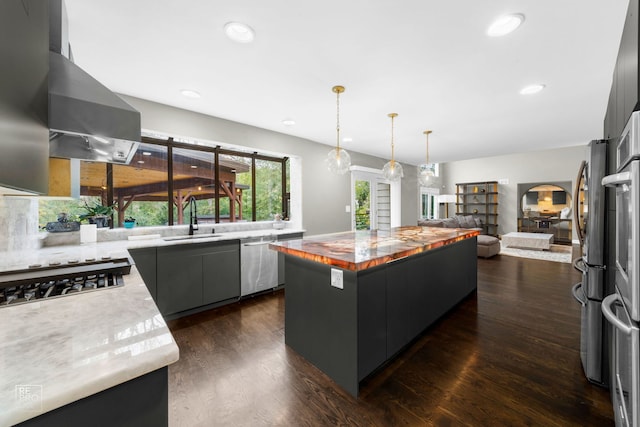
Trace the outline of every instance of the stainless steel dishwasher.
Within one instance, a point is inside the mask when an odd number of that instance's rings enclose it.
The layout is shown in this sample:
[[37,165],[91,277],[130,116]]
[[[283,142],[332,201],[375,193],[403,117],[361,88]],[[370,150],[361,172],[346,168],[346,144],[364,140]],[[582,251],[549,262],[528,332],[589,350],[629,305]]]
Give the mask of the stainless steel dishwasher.
[[269,249],[267,245],[276,241],[276,236],[265,236],[252,238],[241,239],[241,296],[247,295],[273,288],[278,287],[278,257],[277,252]]

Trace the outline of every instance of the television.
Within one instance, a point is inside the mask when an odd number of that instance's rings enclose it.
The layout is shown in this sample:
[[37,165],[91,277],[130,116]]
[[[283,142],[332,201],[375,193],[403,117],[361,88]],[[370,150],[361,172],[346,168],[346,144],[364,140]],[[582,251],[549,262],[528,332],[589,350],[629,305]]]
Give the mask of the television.
[[567,193],[564,191],[553,191],[552,194],[552,204],[555,205],[566,205],[566,199]]

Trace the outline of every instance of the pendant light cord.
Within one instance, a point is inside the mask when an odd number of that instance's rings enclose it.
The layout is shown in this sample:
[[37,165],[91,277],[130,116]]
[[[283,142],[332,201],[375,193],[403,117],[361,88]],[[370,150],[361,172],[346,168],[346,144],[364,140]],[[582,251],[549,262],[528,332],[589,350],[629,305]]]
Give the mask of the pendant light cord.
[[433,132],[430,130],[426,130],[423,132],[426,136],[426,164],[428,165],[430,164],[429,159],[429,134]]
[[340,147],[340,104],[339,100],[340,94],[340,90],[336,91],[337,97],[336,95],[337,113],[337,118],[336,123],[337,123],[336,127],[337,137],[337,142],[336,147],[337,145],[337,150],[339,153]]
[[387,115],[391,118],[391,160],[390,160],[392,167],[395,163],[394,154],[394,119],[397,115],[397,113],[391,113]]

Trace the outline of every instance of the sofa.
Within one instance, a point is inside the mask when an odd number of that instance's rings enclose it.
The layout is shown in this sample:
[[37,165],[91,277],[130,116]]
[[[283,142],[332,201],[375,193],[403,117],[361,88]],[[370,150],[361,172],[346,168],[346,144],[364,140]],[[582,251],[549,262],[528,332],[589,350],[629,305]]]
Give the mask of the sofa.
[[[474,215],[458,215],[453,217],[443,219],[421,220],[418,221],[418,226],[452,228],[461,228],[476,229],[482,232],[484,230],[481,219],[473,216]],[[477,237],[477,257],[489,258],[495,256],[500,252],[500,242],[497,237],[482,234]]]

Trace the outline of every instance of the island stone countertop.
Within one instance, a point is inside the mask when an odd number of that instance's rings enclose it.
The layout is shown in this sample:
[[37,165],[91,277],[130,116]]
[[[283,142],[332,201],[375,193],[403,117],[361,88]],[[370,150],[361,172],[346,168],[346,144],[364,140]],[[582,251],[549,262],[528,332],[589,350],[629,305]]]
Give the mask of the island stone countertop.
[[296,256],[323,264],[330,265],[353,271],[358,271],[377,266],[392,260],[410,256],[479,235],[481,231],[472,229],[459,229],[413,226],[403,226],[386,231],[368,230],[330,234],[274,243],[270,244],[270,248],[287,254]]
[[87,292],[63,297],[41,300],[13,306],[0,307],[0,425],[13,425],[174,363],[179,359],[179,350],[164,320],[158,310],[137,270],[133,266],[129,275],[124,276],[125,286]]

